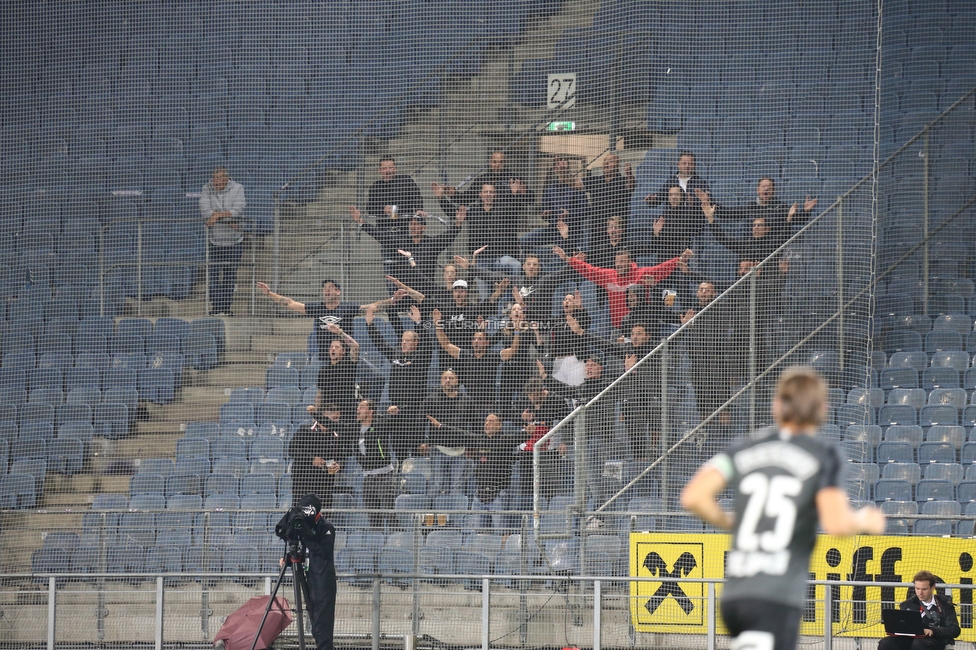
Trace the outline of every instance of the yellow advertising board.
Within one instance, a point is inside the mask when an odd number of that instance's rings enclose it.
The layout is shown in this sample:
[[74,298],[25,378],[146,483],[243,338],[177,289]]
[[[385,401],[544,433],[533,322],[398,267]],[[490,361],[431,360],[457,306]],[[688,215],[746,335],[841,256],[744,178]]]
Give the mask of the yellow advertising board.
[[[630,573],[632,577],[653,578],[651,582],[632,582],[630,587],[632,624],[638,632],[669,632],[703,634],[707,632],[707,586],[703,583],[679,581],[684,578],[724,578],[724,555],[730,538],[723,534],[684,534],[632,533],[630,540]],[[810,579],[885,582],[910,582],[916,571],[923,569],[930,570],[948,584],[971,584],[976,576],[973,558],[976,554],[976,539],[881,536],[842,538],[820,535],[811,558]],[[881,602],[900,602],[908,596],[905,587],[827,587],[810,585],[800,634],[822,636],[824,628],[824,588],[833,588],[832,628],[834,636],[882,637]],[[962,632],[959,640],[976,641],[972,612],[972,592],[957,590],[953,595]],[[716,584],[716,595],[721,596],[722,584]],[[725,633],[719,616],[718,631]]]

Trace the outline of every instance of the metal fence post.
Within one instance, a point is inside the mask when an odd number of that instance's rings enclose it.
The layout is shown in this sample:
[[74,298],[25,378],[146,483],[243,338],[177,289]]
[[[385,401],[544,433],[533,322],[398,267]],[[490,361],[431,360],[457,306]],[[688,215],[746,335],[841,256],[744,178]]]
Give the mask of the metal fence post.
[[490,579],[485,576],[482,580],[482,650],[489,650],[490,636]]
[[164,580],[162,576],[157,576],[156,581],[156,615],[155,638],[155,646],[156,650],[162,650],[163,646],[164,620]]
[[840,368],[842,372],[845,367],[845,334],[844,329],[845,325],[844,308],[844,263],[843,210],[843,198],[841,195],[837,202],[837,267],[836,272],[837,276],[838,316],[838,349]]
[[602,585],[600,580],[595,580],[593,584],[593,650],[601,650],[602,622]]
[[833,602],[831,585],[824,585],[824,645],[824,650],[831,650],[832,646],[832,600]]
[[749,402],[749,431],[754,431],[756,427],[756,415],[757,387],[756,383],[757,371],[757,330],[756,319],[757,315],[756,298],[757,270],[754,268],[750,270],[749,294],[749,321],[750,325],[749,336],[749,379],[751,384]]
[[55,576],[50,576],[48,580],[48,597],[47,646],[48,650],[55,650],[56,615],[56,580]]
[[205,291],[204,316],[208,315],[212,308],[211,304],[210,287],[211,262],[210,259],[210,251],[209,234],[205,249]]
[[143,251],[143,233],[142,229],[143,223],[140,219],[137,223],[137,310],[137,314],[141,315],[142,304],[143,300],[143,284],[142,280],[143,274],[143,259],[142,255]]
[[[574,422],[574,450],[575,455],[574,472],[574,498],[576,507],[579,514],[580,538],[580,573],[586,575],[585,563],[586,551],[585,519],[586,505],[586,493],[588,486],[586,482],[587,472],[586,435],[586,411],[581,409]],[[568,512],[567,514],[568,525],[567,529],[571,528],[572,523]]]
[[373,577],[372,588],[372,637],[371,644],[372,650],[379,650],[380,640],[380,618],[381,612],[380,581],[380,577],[377,575]]
[[923,288],[923,314],[929,315],[930,277],[929,237],[930,233],[930,206],[929,202],[930,188],[929,184],[930,166],[929,156],[930,152],[929,142],[930,132],[927,125],[923,130],[923,200],[922,204],[923,246],[922,250],[923,256],[922,272]]
[[[669,338],[665,337],[662,341],[660,365],[661,389],[661,427],[658,454],[663,457],[661,464],[661,493],[664,498],[664,506],[666,510],[670,491],[669,480],[669,464],[666,452],[669,448],[669,440],[668,436],[669,426],[668,408],[669,394],[668,386]],[[653,363],[652,359],[647,363]]]
[[708,582],[706,586],[707,590],[707,614],[708,618],[707,631],[707,650],[715,650],[716,646],[716,605],[715,582]]

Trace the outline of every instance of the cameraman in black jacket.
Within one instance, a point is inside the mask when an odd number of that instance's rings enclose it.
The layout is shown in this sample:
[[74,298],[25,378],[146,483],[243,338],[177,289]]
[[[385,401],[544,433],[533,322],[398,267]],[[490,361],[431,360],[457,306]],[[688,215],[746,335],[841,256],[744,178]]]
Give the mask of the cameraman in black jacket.
[[294,514],[303,518],[303,531],[300,535],[300,541],[308,550],[308,569],[306,574],[310,601],[306,604],[311,621],[311,631],[316,641],[318,650],[333,650],[333,641],[337,580],[334,559],[335,527],[328,521],[322,517],[321,502],[315,494],[306,494],[299,502],[297,507],[284,516],[278,527]]
[[937,577],[929,571],[921,570],[913,578],[915,594],[900,604],[901,610],[918,612],[923,621],[925,636],[920,638],[889,636],[879,640],[878,650],[941,650],[959,636],[961,631],[951,597],[934,593]]

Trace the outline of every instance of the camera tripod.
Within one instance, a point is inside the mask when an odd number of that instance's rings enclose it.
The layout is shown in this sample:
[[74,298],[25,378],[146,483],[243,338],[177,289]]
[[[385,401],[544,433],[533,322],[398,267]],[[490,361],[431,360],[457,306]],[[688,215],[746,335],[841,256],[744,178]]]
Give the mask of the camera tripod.
[[[284,579],[287,569],[291,567],[294,580],[294,608],[296,615],[299,650],[305,650],[304,618],[303,614],[311,605],[311,599],[304,567],[305,555],[305,548],[297,541],[289,540],[283,559],[280,573],[272,590],[260,624],[257,629],[250,650],[254,650],[272,606],[275,602],[276,595]],[[303,609],[303,594],[306,607]]]

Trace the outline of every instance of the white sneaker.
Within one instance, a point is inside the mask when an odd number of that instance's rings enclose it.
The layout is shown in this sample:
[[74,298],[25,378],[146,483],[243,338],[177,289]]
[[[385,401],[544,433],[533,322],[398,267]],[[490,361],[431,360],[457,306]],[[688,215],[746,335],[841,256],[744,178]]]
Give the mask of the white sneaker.
[[599,530],[604,528],[605,524],[603,520],[598,518],[595,516],[589,516],[586,523],[587,530]]

